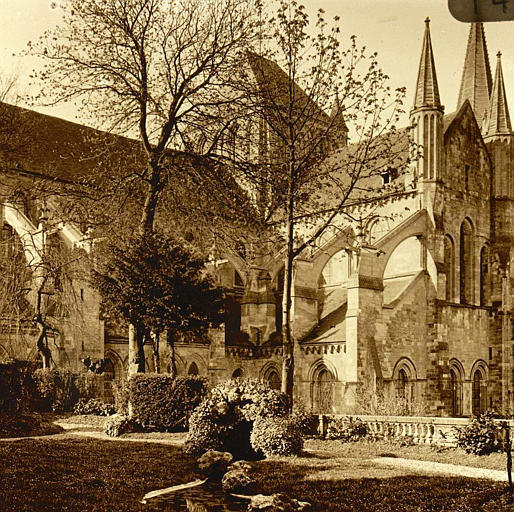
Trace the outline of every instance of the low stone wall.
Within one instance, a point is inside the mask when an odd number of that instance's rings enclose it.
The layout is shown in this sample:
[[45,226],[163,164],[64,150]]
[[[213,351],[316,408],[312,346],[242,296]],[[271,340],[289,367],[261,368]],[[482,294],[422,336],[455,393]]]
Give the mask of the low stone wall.
[[[471,418],[425,417],[393,416],[341,415],[320,415],[320,419],[319,430],[321,435],[325,437],[330,419],[345,418],[351,417],[360,419],[365,422],[372,433],[381,434],[387,439],[388,437],[397,438],[405,437],[411,439],[414,443],[423,444],[430,444],[446,446],[454,446],[456,442],[456,428],[463,427],[470,423]],[[514,440],[514,420],[494,420],[498,423],[505,421],[510,425],[511,431],[511,436]]]

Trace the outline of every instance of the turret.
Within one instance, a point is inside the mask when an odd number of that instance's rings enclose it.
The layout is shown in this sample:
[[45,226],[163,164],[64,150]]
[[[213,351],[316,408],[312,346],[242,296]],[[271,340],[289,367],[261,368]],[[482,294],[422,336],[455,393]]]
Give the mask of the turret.
[[414,127],[414,141],[421,150],[422,156],[416,161],[416,172],[418,181],[421,187],[423,182],[435,181],[439,178],[441,166],[441,158],[443,134],[443,117],[444,107],[441,105],[430,35],[429,21],[428,17],[425,21],[425,31],[419,68],[413,107],[410,113],[411,123]]
[[489,107],[483,128],[484,140],[488,142],[493,140],[504,139],[513,135],[506,94],[501,63],[501,52],[497,53],[497,64],[494,82],[491,95]]
[[466,100],[469,100],[475,114],[476,120],[481,128],[489,105],[492,86],[492,79],[483,23],[472,23],[470,29],[463,71],[458,101],[457,108],[458,110]]

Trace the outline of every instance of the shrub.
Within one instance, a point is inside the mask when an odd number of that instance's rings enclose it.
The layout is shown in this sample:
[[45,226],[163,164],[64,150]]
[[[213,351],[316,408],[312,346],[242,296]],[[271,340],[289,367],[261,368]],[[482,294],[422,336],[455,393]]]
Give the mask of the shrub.
[[6,363],[0,363],[0,412],[16,412],[33,410],[38,407],[40,399],[36,384],[33,377],[34,372],[38,366],[38,363],[25,361],[14,360]]
[[88,415],[109,416],[115,414],[115,407],[111,404],[104,403],[101,401],[95,398],[88,400],[84,399],[80,399],[77,403],[74,408],[74,413],[81,415]]
[[132,408],[131,418],[143,428],[161,431],[183,430],[187,428],[188,421],[193,411],[207,394],[206,380],[197,376],[175,377],[170,375],[156,374],[136,374],[129,379],[129,400]]
[[80,396],[75,385],[75,375],[69,370],[60,368],[56,369],[39,369],[34,372],[34,377],[36,384],[44,405],[44,410],[63,411],[71,411]]
[[192,455],[200,455],[209,449],[213,449],[230,452],[237,458],[251,458],[257,456],[250,443],[250,436],[254,421],[260,418],[285,416],[289,408],[287,396],[271,388],[268,383],[252,380],[231,380],[212,389],[209,397],[202,402],[190,418],[188,437],[186,441],[186,452]]
[[312,437],[317,435],[319,430],[319,416],[313,413],[309,412],[304,408],[300,407],[300,408],[294,410],[293,417],[298,425],[301,431],[304,436]]
[[134,421],[130,418],[124,415],[118,414],[114,414],[107,419],[105,423],[105,433],[112,437],[118,437],[125,433],[129,433],[134,432],[138,430],[137,426]]
[[487,412],[473,419],[467,426],[460,428],[456,428],[457,446],[463,449],[468,453],[479,455],[485,455],[503,449],[499,440],[499,427],[494,424],[494,413]]
[[117,413],[126,415],[128,412],[129,390],[128,383],[126,379],[116,380],[112,381],[112,392],[114,400],[114,406]]
[[300,424],[293,416],[288,417],[266,418],[259,418],[254,423],[250,439],[252,447],[257,453],[261,453],[265,456],[278,455],[287,456],[299,454],[303,447],[303,436]]
[[81,372],[75,376],[74,382],[78,395],[81,399],[88,400],[96,398],[100,396],[101,388],[101,377],[91,372]]
[[368,432],[367,425],[361,420],[358,418],[347,417],[349,418],[337,418],[330,421],[327,427],[327,432],[326,437],[329,439],[337,439],[346,442],[354,442],[359,440],[366,436]]

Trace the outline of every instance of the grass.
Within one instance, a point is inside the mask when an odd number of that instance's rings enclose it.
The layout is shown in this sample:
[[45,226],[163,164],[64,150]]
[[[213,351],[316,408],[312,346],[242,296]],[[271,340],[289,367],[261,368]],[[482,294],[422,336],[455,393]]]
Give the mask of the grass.
[[506,470],[506,453],[494,453],[483,456],[472,455],[459,448],[445,448],[423,445],[401,446],[397,444],[385,441],[372,443],[364,441],[353,443],[345,443],[335,440],[319,440],[313,439],[306,442],[306,449],[329,453],[339,457],[373,458],[383,456],[391,456],[417,460],[469,466],[488,469]]
[[506,488],[505,484],[497,484],[488,481],[446,477],[430,477],[418,474],[406,474],[404,470],[377,468],[372,464],[357,458],[321,456],[290,458],[273,458],[257,463],[257,478],[260,483],[260,491],[270,492],[284,492],[297,499],[309,501],[314,511],[343,512],[373,510],[393,512],[436,511],[503,512],[512,511],[514,506],[513,496]]
[[0,443],[0,510],[17,512],[48,511],[136,511],[143,510],[138,501],[149,491],[175,484],[184,483],[193,479],[193,460],[184,455],[180,449],[174,447],[151,444],[81,439],[59,440],[26,440]]
[[[195,478],[193,471],[194,460],[184,455],[179,448],[167,445],[92,440],[73,437],[69,439],[27,440],[0,443],[0,510],[5,511],[141,511],[140,499],[148,491],[189,481]],[[283,492],[298,499],[312,503],[312,512],[332,512],[374,510],[387,511],[467,511],[502,512],[514,509],[514,503],[504,484],[461,478],[433,477],[397,468],[378,467],[366,459],[358,443],[344,448],[348,452],[307,452],[303,457],[273,458],[253,464],[259,484],[258,492],[266,493]]]

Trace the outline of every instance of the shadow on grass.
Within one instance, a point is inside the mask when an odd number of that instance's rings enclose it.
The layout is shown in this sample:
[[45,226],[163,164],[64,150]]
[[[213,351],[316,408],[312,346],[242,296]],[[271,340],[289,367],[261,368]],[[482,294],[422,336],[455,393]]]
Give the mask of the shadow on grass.
[[343,478],[326,478],[324,472],[318,470],[331,468],[311,467],[307,458],[303,465],[271,460],[264,461],[258,465],[257,470],[259,486],[257,492],[268,494],[276,492],[283,492],[297,499],[310,502],[313,510],[330,512],[343,511],[363,511],[368,510],[401,512],[410,511],[470,511],[505,512],[514,510],[514,493],[510,492],[505,484],[467,478],[411,475],[400,476],[396,473],[381,478],[360,478],[352,477],[352,468],[348,468],[351,476]]

